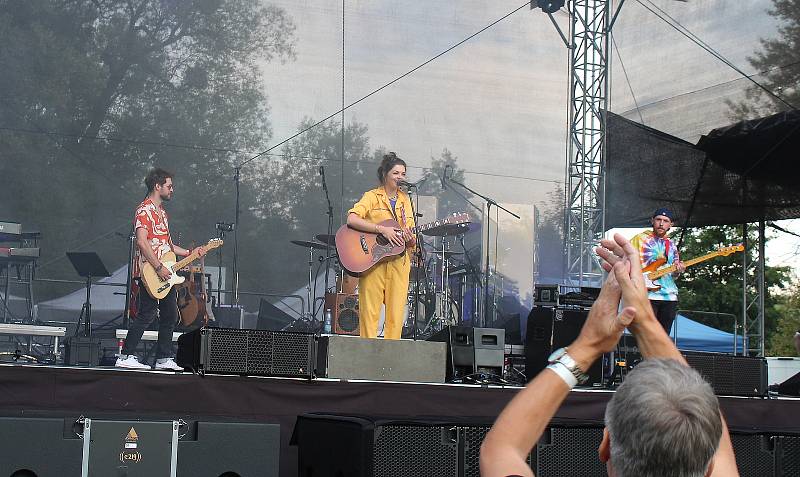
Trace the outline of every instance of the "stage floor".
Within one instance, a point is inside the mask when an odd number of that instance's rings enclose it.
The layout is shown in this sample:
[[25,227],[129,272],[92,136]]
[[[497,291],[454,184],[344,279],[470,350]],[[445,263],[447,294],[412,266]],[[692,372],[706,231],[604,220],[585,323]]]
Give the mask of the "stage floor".
[[[512,387],[316,379],[274,378],[210,375],[200,376],[186,373],[18,364],[0,364],[0,414],[9,417],[77,417],[133,419],[236,421],[253,421],[279,424],[281,428],[280,476],[293,477],[297,476],[297,449],[288,445],[297,416],[309,412],[382,416],[433,417],[439,419],[472,417],[489,424],[520,388]],[[800,435],[800,398],[753,398],[721,397],[720,402],[732,432]],[[602,426],[604,409],[613,392],[599,389],[580,389],[572,391],[554,419],[555,424],[567,426]]]

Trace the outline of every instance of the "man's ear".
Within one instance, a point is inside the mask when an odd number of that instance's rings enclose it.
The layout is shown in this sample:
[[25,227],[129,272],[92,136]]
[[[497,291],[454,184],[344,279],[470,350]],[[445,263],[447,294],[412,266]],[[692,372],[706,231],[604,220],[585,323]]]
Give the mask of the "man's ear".
[[610,439],[609,434],[607,428],[603,428],[603,437],[598,449],[598,453],[600,461],[604,463],[608,462],[610,458]]
[[708,477],[712,475],[713,474],[714,464],[714,458],[712,457],[707,470],[705,474],[704,473],[705,477]]

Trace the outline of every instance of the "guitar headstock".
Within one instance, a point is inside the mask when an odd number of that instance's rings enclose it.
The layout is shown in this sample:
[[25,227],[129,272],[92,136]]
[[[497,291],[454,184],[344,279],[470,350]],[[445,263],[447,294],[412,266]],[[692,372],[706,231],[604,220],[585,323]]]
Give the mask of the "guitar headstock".
[[742,252],[746,248],[741,244],[740,244],[719,248],[717,251],[719,255],[726,256],[738,252]]
[[455,212],[447,216],[444,221],[449,224],[460,224],[464,223],[471,222],[471,218],[468,213],[461,211],[463,212]]
[[211,250],[219,247],[223,245],[223,240],[219,238],[217,238],[209,240],[205,247],[207,250]]

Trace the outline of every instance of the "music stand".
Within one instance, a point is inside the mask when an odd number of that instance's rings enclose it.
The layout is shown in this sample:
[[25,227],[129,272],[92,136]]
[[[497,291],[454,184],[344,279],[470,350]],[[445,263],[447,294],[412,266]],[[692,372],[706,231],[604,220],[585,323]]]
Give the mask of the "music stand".
[[91,286],[93,277],[110,277],[111,275],[96,252],[66,252],[66,254],[79,276],[86,278],[86,301],[82,307],[81,314],[78,321],[78,330],[80,326],[81,319],[85,319],[84,324],[84,337],[91,337]]

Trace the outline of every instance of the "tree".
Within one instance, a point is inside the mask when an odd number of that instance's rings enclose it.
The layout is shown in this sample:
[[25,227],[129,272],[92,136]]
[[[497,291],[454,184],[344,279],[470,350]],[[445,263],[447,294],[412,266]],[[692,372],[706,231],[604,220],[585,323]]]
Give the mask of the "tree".
[[[760,40],[761,50],[748,57],[748,61],[755,70],[764,73],[758,80],[764,87],[784,98],[787,102],[796,106],[800,104],[800,64],[796,60],[797,45],[800,41],[800,0],[773,0],[773,7],[768,13],[780,20],[782,24],[778,29],[778,38]],[[787,105],[753,84],[746,91],[746,99],[737,103],[727,102],[733,117],[740,119],[755,118],[787,109]]]
[[[689,310],[730,314],[736,316],[741,327],[742,307],[742,254],[733,254],[728,256],[721,256],[687,269],[678,281],[680,302],[679,306],[681,310]],[[741,228],[733,226],[716,226],[699,229],[688,229],[681,248],[681,258],[685,260],[702,255],[721,246],[730,246],[732,241],[741,243]],[[770,342],[771,337],[776,331],[780,299],[777,292],[787,286],[789,279],[789,268],[765,266],[765,288],[764,305],[766,343]],[[729,318],[724,316],[712,316],[704,318],[703,323],[723,330],[732,330],[733,324]],[[756,269],[751,267],[748,271],[748,284],[752,287],[747,291],[752,297],[755,293]],[[754,306],[748,310],[748,322],[752,323],[756,316],[756,310]],[[745,252],[748,257],[748,263],[753,263],[755,251],[749,247]],[[752,232],[748,243],[755,243],[756,238]],[[676,241],[680,232],[675,230],[671,235]]]
[[776,324],[775,330],[770,337],[768,346],[770,356],[797,356],[797,351],[794,345],[794,335],[800,328],[800,284],[796,282],[790,286],[786,292],[780,296],[776,308],[779,314]]
[[[170,2],[139,0],[67,0],[56,2],[0,1],[0,34],[5,48],[0,49],[1,78],[0,123],[5,132],[0,137],[4,158],[0,163],[0,174],[10,186],[2,188],[1,214],[41,228],[44,236],[45,273],[72,276],[71,267],[61,258],[65,249],[91,247],[115,267],[128,260],[125,239],[101,239],[110,232],[127,233],[135,206],[145,193],[142,178],[154,164],[177,172],[175,201],[170,207],[174,235],[199,242],[214,234],[213,223],[223,220],[232,221],[233,165],[249,155],[240,151],[262,150],[270,138],[269,107],[262,89],[261,70],[265,62],[294,58],[294,25],[282,9],[254,0],[201,0]],[[243,181],[243,197],[253,196],[252,184]]]

